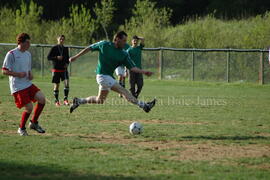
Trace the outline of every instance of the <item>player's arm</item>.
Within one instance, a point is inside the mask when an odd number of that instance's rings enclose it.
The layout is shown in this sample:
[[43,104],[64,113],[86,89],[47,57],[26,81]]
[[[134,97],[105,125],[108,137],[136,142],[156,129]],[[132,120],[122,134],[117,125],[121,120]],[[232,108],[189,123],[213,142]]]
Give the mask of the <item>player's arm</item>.
[[74,56],[69,58],[69,61],[72,62],[76,60],[78,58],[82,56],[92,50],[90,49],[92,48],[88,47],[84,49]]
[[29,71],[28,74],[28,78],[29,80],[33,80],[34,78],[32,71]]
[[152,72],[141,69],[137,68],[138,67],[134,67],[130,69],[132,72],[143,74],[147,76],[150,76],[154,73]]
[[99,51],[104,45],[108,43],[107,41],[102,41],[95,43],[87,47],[81,51],[76,55],[70,58],[69,61],[72,62],[74,61],[81,56],[82,56],[90,51]]
[[69,64],[69,58],[70,58],[69,54],[69,50],[66,46],[65,49],[65,60],[66,64]]
[[73,62],[74,61],[81,56],[82,56],[90,51],[99,51],[102,47],[108,43],[110,42],[105,41],[101,41],[96,43],[95,43],[87,47],[74,56],[69,59],[70,62]]
[[145,41],[144,37],[138,37],[140,40],[140,44],[143,46],[145,46],[144,40]]
[[57,54],[58,50],[54,47],[52,48],[51,48],[50,52],[48,54],[47,59],[50,61],[62,60],[63,59],[62,56],[57,56]]
[[14,58],[15,58],[12,52],[11,52],[7,53],[7,54],[4,60],[2,68],[2,73],[3,75],[16,77],[23,78],[27,76],[27,73],[25,72],[13,72],[12,70],[13,64],[15,60]]
[[5,68],[2,68],[2,74],[4,75],[16,77],[23,78],[28,74],[25,72],[14,72],[9,70]]
[[123,64],[129,69],[130,69],[130,71],[137,73],[143,74],[147,76],[150,76],[154,73],[152,72],[141,69],[137,67],[136,66],[134,62],[130,57],[128,53],[129,52],[125,52],[127,53],[127,56]]

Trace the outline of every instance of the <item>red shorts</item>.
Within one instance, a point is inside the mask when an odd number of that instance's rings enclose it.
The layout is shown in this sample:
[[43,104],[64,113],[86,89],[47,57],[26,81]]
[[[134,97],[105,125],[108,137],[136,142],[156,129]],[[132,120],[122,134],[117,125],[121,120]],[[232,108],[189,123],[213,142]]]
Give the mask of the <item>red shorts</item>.
[[13,94],[15,101],[15,103],[18,108],[22,108],[23,107],[27,104],[31,102],[36,102],[35,98],[34,100],[35,94],[39,91],[41,90],[38,88],[33,84],[31,86],[27,88],[14,93]]

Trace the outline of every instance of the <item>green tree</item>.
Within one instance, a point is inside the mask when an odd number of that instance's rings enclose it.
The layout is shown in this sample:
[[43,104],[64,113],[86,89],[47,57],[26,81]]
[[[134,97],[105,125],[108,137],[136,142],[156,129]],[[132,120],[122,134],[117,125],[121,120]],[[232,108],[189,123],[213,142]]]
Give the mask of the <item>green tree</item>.
[[79,6],[75,5],[77,6],[72,6],[70,10],[70,17],[68,18],[63,18],[58,22],[51,22],[51,27],[49,31],[48,31],[46,35],[49,43],[50,43],[54,42],[56,37],[60,34],[64,34],[66,37],[67,43],[77,45],[81,44],[82,45],[86,45],[90,43],[91,42],[93,33],[97,28],[95,20],[95,19],[92,18],[89,8],[88,10],[84,5]]
[[0,42],[9,43],[14,43],[15,41],[15,34],[14,32],[16,28],[14,25],[15,14],[13,10],[12,12],[12,9],[9,9],[4,7],[0,9],[0,20],[1,18],[0,25],[1,29],[0,34]]
[[29,5],[23,1],[22,2],[20,7],[21,8],[16,10],[15,19],[15,27],[13,32],[12,30],[13,35],[15,36],[20,33],[23,32],[29,33],[33,42],[37,42],[40,43],[44,42],[43,38],[41,38],[42,33],[43,35],[42,27],[40,26],[41,22],[41,16],[43,11],[42,7],[37,5],[37,4],[32,1],[30,1]]
[[113,18],[113,14],[116,9],[114,6],[114,2],[111,0],[102,0],[100,5],[99,6],[97,2],[95,5],[94,11],[97,17],[96,21],[102,26],[102,28],[104,31],[107,40],[109,39],[108,34],[107,28],[108,28],[111,23]]
[[161,34],[161,33],[164,29],[170,25],[170,21],[171,13],[172,13],[171,9],[165,8],[156,8],[156,3],[151,2],[148,0],[137,0],[135,7],[133,11],[133,15],[130,20],[126,22],[123,28],[127,31],[129,35],[135,35],[135,34],[146,37],[147,39],[147,45],[153,47],[160,46],[162,45],[164,40],[162,35]]

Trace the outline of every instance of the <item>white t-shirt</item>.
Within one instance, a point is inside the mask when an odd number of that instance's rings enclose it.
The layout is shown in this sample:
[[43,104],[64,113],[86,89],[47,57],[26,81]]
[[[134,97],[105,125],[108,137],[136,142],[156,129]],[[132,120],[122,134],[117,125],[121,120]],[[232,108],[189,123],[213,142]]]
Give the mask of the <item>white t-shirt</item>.
[[17,77],[9,76],[9,82],[11,94],[27,88],[31,86],[32,84],[33,83],[29,80],[29,76],[28,72],[31,71],[31,55],[29,51],[22,52],[17,48],[15,48],[7,53],[4,60],[3,64],[2,69],[6,69],[13,72],[25,72],[27,73],[26,77],[22,78]]

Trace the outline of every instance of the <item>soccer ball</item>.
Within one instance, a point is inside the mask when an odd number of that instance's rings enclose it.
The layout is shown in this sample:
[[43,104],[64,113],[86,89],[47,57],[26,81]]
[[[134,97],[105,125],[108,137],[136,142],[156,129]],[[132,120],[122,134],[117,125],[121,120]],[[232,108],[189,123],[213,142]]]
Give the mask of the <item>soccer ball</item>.
[[133,122],[131,125],[130,123],[129,130],[131,134],[136,135],[141,134],[143,130],[143,126],[141,124],[137,122]]

